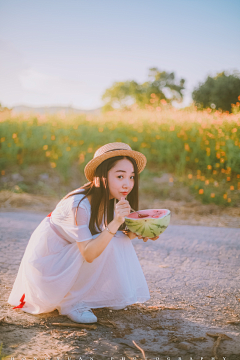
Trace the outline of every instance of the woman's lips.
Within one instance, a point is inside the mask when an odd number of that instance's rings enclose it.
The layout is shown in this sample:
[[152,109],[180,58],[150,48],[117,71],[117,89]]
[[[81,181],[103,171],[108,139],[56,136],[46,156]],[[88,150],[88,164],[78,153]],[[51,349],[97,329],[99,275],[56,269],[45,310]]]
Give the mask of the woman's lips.
[[121,192],[123,195],[127,195],[129,193],[127,192]]

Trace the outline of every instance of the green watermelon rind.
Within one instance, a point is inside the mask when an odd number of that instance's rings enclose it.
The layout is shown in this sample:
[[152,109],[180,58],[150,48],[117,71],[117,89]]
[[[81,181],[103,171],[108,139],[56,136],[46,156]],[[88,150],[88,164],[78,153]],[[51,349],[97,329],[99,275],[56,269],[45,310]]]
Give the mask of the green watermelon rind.
[[[150,238],[158,236],[165,231],[169,224],[170,220],[170,214],[171,214],[170,210],[166,209],[155,209],[158,210],[167,210],[167,214],[164,216],[160,218],[144,218],[134,219],[126,217],[125,218],[125,222],[129,230],[141,236]],[[154,210],[152,209],[147,209],[150,210]],[[143,210],[146,211],[148,210]],[[157,228],[152,228],[155,227]]]

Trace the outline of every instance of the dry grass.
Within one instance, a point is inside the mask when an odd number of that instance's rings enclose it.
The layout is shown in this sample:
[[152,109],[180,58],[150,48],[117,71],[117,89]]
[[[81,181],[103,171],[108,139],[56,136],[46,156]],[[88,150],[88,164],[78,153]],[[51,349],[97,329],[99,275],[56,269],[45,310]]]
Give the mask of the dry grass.
[[[219,227],[229,227],[240,228],[240,208],[228,208],[220,207],[214,204],[204,205],[197,201],[188,202],[186,201],[181,201],[152,199],[147,196],[140,196],[140,209],[155,208],[166,208],[171,210],[171,224],[176,225],[195,225]],[[0,191],[0,211],[29,211],[39,213],[45,213],[46,215],[54,209],[60,199],[59,198],[40,195],[35,195],[23,193],[14,193],[7,190]]]

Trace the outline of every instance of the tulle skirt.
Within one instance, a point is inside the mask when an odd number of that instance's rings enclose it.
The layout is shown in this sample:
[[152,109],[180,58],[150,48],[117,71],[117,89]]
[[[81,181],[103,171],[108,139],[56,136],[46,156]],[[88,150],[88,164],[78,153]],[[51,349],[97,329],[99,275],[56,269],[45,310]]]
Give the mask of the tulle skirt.
[[62,237],[51,224],[50,218],[46,217],[34,231],[27,246],[19,268],[18,273],[8,300],[8,303],[28,313],[35,314],[50,312],[57,309],[61,315],[66,315],[73,309],[84,309],[118,306],[125,306],[137,303],[142,303],[150,299],[149,290],[139,261],[132,243],[128,236],[119,231],[115,235],[100,256],[91,263],[86,262],[80,252],[76,242],[71,243]]

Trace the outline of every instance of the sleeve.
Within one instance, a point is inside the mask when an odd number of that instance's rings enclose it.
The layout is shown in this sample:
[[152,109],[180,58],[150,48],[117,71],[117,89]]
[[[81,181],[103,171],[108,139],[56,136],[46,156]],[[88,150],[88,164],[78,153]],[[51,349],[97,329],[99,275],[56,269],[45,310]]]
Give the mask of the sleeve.
[[78,202],[69,200],[71,201],[65,203],[66,206],[59,211],[53,211],[51,219],[54,225],[61,234],[65,239],[71,242],[81,242],[91,240],[93,237],[89,228],[89,210],[83,200],[79,205],[77,212],[77,224],[76,226],[75,216]]
[[[74,224],[78,229],[78,239],[75,240],[78,242],[80,242],[92,239],[92,235],[89,228],[88,214],[85,208],[81,207],[77,208],[73,207],[75,208],[72,208]],[[75,221],[76,209],[77,209],[77,218],[76,216],[77,222],[77,226]]]

